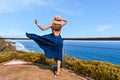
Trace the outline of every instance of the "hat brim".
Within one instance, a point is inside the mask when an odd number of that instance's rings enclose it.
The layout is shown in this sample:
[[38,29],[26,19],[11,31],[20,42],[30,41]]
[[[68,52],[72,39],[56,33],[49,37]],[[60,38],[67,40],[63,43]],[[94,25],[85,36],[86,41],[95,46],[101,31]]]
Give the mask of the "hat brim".
[[55,24],[62,24],[62,21],[60,19],[59,21],[54,19],[53,22]]

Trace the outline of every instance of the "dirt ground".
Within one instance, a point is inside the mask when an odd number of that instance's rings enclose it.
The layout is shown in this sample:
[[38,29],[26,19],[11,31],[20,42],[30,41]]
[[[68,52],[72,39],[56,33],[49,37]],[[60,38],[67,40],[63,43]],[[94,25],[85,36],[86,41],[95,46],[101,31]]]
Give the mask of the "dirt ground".
[[39,64],[35,64],[31,63],[27,64],[17,64],[7,65],[3,65],[6,63],[1,63],[0,66],[0,80],[88,80],[86,79],[85,78],[81,76],[76,74],[77,73],[74,73],[71,71],[67,69],[61,69],[60,75],[56,78],[55,79],[54,74],[50,66]]

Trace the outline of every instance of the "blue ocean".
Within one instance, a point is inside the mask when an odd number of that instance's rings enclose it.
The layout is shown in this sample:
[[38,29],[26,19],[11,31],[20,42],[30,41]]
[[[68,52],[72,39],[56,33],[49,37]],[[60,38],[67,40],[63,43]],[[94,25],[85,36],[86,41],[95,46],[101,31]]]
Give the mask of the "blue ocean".
[[[64,41],[64,54],[68,56],[81,59],[88,60],[96,60],[100,61],[107,62],[114,64],[120,65],[120,41]],[[16,41],[16,46],[17,50],[27,51],[34,52],[43,52],[43,50],[39,48],[39,47],[34,41],[30,40],[25,41],[25,40],[23,41]]]

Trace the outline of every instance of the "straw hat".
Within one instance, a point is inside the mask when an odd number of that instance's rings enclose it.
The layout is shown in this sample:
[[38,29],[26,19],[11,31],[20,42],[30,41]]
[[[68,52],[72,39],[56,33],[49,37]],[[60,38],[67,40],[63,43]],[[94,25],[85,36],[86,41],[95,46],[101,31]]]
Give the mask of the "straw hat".
[[55,16],[53,19],[53,23],[57,24],[61,24],[62,22],[62,18],[59,16]]

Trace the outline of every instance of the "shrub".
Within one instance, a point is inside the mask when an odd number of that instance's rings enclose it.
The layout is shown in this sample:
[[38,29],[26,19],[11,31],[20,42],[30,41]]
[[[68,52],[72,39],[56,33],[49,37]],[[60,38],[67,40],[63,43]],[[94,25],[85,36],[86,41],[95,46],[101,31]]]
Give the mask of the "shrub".
[[16,54],[13,53],[1,53],[0,56],[0,63],[3,62],[13,59],[14,59],[14,55]]
[[16,57],[18,59],[20,59],[33,62],[38,63],[47,64],[48,65],[56,63],[55,62],[55,60],[53,59],[48,59],[43,55],[45,54],[40,53],[26,52],[21,52],[23,53],[19,52]]
[[66,67],[74,71],[79,72],[79,73],[84,75],[95,79],[96,80],[120,80],[120,66],[114,65],[109,63],[96,61],[87,61],[73,58],[67,57],[65,59],[66,63]]

